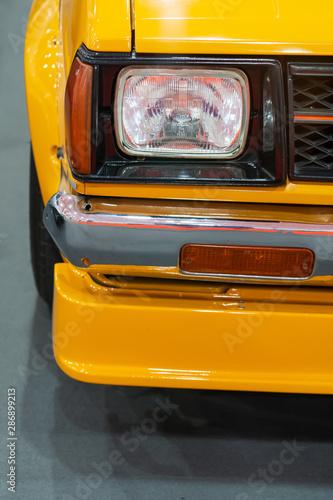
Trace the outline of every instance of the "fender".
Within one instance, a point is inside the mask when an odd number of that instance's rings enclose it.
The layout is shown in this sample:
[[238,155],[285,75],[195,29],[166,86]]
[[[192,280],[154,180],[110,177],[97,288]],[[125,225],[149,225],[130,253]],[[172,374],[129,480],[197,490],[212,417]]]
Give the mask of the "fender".
[[60,163],[57,157],[57,151],[59,140],[57,113],[57,47],[59,4],[59,0],[35,0],[32,7],[27,28],[25,48],[25,69],[27,104],[30,127],[31,137],[38,177],[43,197],[44,203],[57,191],[60,181]]

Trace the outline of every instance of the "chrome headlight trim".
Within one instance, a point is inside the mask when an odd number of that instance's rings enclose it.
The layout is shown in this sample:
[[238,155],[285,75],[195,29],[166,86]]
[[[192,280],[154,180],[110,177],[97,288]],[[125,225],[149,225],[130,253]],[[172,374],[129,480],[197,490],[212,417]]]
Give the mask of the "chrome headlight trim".
[[[205,66],[201,67],[197,66],[182,68],[174,66],[127,66],[121,70],[117,78],[114,109],[115,129],[117,143],[122,152],[130,156],[141,157],[163,157],[178,159],[184,158],[227,159],[232,159],[240,156],[243,152],[245,148],[248,136],[250,116],[250,97],[249,82],[246,75],[242,70],[229,68],[217,69]],[[193,152],[180,152],[176,150],[170,151],[161,151],[149,149],[140,150],[130,145],[125,135],[123,115],[125,90],[126,84],[130,78],[136,76],[164,76],[168,77],[172,76],[197,77],[210,77],[233,80],[238,82],[241,88],[242,100],[242,121],[239,134],[240,140],[236,143],[236,147],[230,152],[202,150]]]

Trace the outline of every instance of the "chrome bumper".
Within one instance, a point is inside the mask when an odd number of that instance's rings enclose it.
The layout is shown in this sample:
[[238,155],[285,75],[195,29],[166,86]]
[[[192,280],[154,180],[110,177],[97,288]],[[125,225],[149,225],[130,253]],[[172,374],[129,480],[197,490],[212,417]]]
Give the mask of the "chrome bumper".
[[[131,213],[111,213],[109,204],[107,209],[98,212],[86,210],[81,198],[64,192],[59,192],[50,199],[44,211],[44,224],[65,258],[75,266],[85,268],[93,265],[114,266],[144,266],[164,268],[176,268],[179,264],[180,249],[187,243],[208,244],[267,246],[308,248],[315,253],[315,266],[311,277],[320,277],[333,276],[333,224],[311,224],[307,223],[245,220],[235,220],[216,218],[203,218],[183,215],[173,216],[138,215]],[[261,276],[260,281],[266,281]],[[288,281],[300,281],[293,279]]]

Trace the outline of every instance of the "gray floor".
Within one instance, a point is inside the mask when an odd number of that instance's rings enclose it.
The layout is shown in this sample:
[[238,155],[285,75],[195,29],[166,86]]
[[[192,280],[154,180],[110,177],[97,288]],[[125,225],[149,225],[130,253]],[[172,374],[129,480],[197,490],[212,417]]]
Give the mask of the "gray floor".
[[[181,500],[320,499],[333,499],[333,401],[331,397],[268,395],[97,386],[78,383],[63,375],[49,355],[51,320],[46,306],[37,298],[31,274],[28,235],[28,175],[29,133],[26,115],[23,76],[23,35],[31,0],[1,1],[0,6],[0,128],[1,174],[0,183],[0,272],[1,288],[0,311],[1,324],[0,365],[1,383],[0,414],[1,418],[0,463],[1,478],[0,498],[7,498],[6,485],[8,466],[6,403],[8,387],[16,387],[18,400],[17,483],[16,497],[23,500],[54,499]],[[167,420],[156,424],[151,419],[158,404],[165,404],[168,398],[172,405]],[[109,455],[116,450],[120,453],[112,455],[115,465],[111,468]],[[297,449],[289,450],[296,440]]]

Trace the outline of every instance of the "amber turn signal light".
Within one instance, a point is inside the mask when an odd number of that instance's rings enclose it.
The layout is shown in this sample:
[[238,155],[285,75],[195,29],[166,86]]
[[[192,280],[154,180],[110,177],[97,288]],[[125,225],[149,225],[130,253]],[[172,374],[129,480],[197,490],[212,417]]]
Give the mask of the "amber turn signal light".
[[65,101],[66,111],[66,137],[68,154],[72,169],[81,174],[90,174],[91,170],[91,132],[92,110],[92,95],[93,67],[80,61],[77,57],[73,63],[67,84]]
[[181,269],[187,272],[192,273],[217,274],[221,275],[244,276],[287,278],[305,278],[311,275],[314,263],[314,254],[310,249],[298,248],[263,247],[245,246],[198,245],[194,244],[188,244],[183,247],[181,251],[180,262]]

